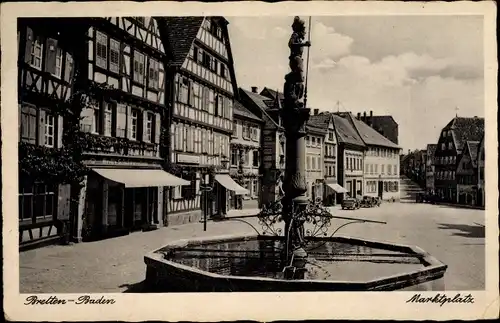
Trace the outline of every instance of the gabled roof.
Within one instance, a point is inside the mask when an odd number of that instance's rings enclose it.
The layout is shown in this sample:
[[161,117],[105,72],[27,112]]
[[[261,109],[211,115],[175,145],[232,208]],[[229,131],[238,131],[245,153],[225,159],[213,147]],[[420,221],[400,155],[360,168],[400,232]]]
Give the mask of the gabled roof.
[[327,133],[327,129],[322,127],[318,127],[311,125],[307,124],[306,127],[306,131],[309,132],[313,132],[313,133],[325,135]]
[[233,115],[237,117],[238,116],[247,118],[258,122],[262,122],[262,119],[257,116],[245,107],[242,103],[237,100],[235,100],[233,106]]
[[372,145],[393,148],[400,149],[400,147],[382,135],[374,129],[362,121],[358,120],[352,116],[351,112],[342,112],[338,114],[344,116],[345,116],[347,120],[351,123],[358,133],[362,140],[366,145]]
[[278,128],[281,128],[274,120],[266,111],[268,109],[267,106],[264,101],[268,100],[268,98],[260,95],[251,91],[248,91],[244,89],[240,88],[239,91],[245,95],[262,111],[263,115],[266,115],[269,120]]
[[339,143],[346,143],[355,145],[365,147],[365,145],[363,141],[358,134],[350,122],[345,118],[337,114],[333,114],[332,117],[335,127]]
[[454,143],[457,151],[462,151],[465,147],[467,141],[480,141],[484,135],[484,118],[472,117],[473,118],[458,117],[454,117],[448,124],[444,129],[451,130],[452,132]]
[[187,16],[183,17],[160,17],[165,20],[169,44],[172,51],[173,58],[169,65],[176,67],[182,66],[189,53],[192,44],[196,37],[204,19],[203,16]]
[[307,123],[308,126],[312,126],[323,129],[328,129],[328,127],[331,117],[331,115],[326,113],[320,113],[322,114],[315,115],[311,115]]
[[391,115],[384,115],[380,116],[373,116],[371,117],[372,123],[376,126],[384,124],[393,124],[397,126],[398,124]]
[[260,94],[269,98],[275,100],[277,96],[278,96],[280,100],[284,100],[284,96],[283,93],[276,91],[266,87],[264,87]]
[[467,149],[468,151],[473,165],[476,166],[477,164],[477,158],[480,141],[467,141],[466,143]]

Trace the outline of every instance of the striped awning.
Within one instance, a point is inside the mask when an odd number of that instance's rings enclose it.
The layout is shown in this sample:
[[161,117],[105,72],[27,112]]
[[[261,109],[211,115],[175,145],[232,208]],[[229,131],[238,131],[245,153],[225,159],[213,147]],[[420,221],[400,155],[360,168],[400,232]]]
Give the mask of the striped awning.
[[96,173],[107,179],[115,182],[124,184],[126,188],[152,187],[165,186],[179,186],[190,185],[190,182],[175,176],[160,169],[131,169],[109,168],[92,168]]

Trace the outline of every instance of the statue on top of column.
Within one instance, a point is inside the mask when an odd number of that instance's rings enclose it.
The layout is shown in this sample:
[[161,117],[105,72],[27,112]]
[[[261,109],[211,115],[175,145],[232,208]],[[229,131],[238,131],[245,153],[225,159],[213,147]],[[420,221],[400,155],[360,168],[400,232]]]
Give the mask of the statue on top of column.
[[292,71],[285,76],[284,94],[285,100],[285,108],[297,109],[302,108],[304,104],[302,100],[304,93],[304,71],[302,54],[303,56],[303,47],[308,47],[312,44],[308,41],[304,41],[306,33],[305,28],[305,22],[296,16],[292,25],[293,32],[290,38],[288,45],[290,49],[289,64]]

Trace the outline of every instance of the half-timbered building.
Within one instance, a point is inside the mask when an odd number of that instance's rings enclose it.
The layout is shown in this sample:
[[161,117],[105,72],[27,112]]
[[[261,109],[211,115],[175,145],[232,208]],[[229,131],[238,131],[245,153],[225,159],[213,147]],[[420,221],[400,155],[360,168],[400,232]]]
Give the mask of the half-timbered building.
[[82,57],[80,76],[88,84],[102,84],[107,85],[100,100],[93,101],[81,113],[80,129],[91,143],[85,153],[85,164],[93,170],[86,178],[82,189],[79,226],[91,237],[127,233],[133,230],[146,230],[161,226],[164,222],[163,197],[164,187],[185,185],[189,183],[162,170],[163,161],[162,148],[168,146],[163,140],[162,130],[163,118],[167,116],[166,93],[167,88],[165,66],[168,59],[157,19],[148,17],[110,17],[89,19],[83,51],[88,54]]
[[284,192],[281,186],[284,176],[285,166],[285,147],[286,141],[281,115],[282,100],[274,99],[268,96],[264,96],[258,93],[258,87],[252,87],[251,91],[239,89],[240,99],[244,106],[263,121],[261,136],[261,142],[262,152],[261,156],[262,163],[260,168],[261,180],[261,189],[260,204],[268,204],[277,201],[283,196]]
[[185,179],[189,181],[191,185],[170,190],[166,203],[169,224],[173,224],[197,221],[200,217],[202,193],[199,186],[208,174],[213,191],[210,203],[210,213],[222,215],[227,211],[229,191],[233,191],[240,186],[228,175],[230,137],[233,132],[233,103],[237,90],[229,37],[227,28],[228,22],[224,17],[162,17],[161,23],[167,34],[168,42],[173,54],[173,60],[169,62],[171,93],[169,103],[172,107],[169,121],[170,127],[170,145],[169,164]]
[[19,187],[19,240],[21,248],[31,247],[43,242],[52,242],[59,238],[63,230],[62,222],[69,220],[69,211],[70,185],[54,179],[39,179],[22,166],[35,168],[57,162],[50,159],[40,162],[44,157],[57,155],[63,146],[63,116],[56,112],[57,104],[69,100],[73,90],[74,52],[69,41],[71,35],[67,31],[64,24],[33,19],[19,19],[17,32],[18,50],[19,156],[20,160]]
[[231,142],[230,176],[236,180],[245,190],[240,190],[231,194],[231,208],[239,209],[248,208],[258,208],[259,204],[261,181],[261,175],[260,171],[261,163],[261,141],[262,119],[258,117],[238,101],[235,101],[233,112],[234,124]]

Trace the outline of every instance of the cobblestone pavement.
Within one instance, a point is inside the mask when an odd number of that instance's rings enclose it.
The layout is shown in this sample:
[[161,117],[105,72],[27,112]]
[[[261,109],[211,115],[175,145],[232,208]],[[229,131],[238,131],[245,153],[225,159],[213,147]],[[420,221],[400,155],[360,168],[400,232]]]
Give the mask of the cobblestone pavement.
[[[133,291],[138,289],[145,276],[144,254],[175,240],[193,237],[214,236],[254,232],[252,228],[244,223],[233,221],[226,222],[208,222],[208,231],[204,232],[202,223],[193,223],[180,226],[163,228],[149,232],[140,232],[121,237],[96,242],[82,243],[69,246],[51,246],[20,253],[20,293],[51,293],[116,292]],[[484,237],[484,211],[454,208],[435,205],[408,203],[387,203],[378,208],[343,211],[336,208],[332,210],[335,215],[384,221],[388,224],[354,224],[341,229],[338,234],[343,235],[419,246],[449,266],[445,278],[446,290],[473,290],[484,289],[485,250]],[[332,224],[332,230],[346,221],[336,219]],[[256,218],[246,219],[258,227]]]

